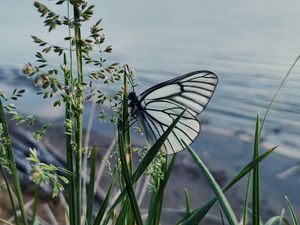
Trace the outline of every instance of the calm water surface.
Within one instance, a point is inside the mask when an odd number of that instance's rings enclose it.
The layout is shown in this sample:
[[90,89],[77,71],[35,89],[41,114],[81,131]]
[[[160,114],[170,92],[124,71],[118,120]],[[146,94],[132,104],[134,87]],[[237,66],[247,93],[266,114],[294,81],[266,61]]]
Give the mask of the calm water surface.
[[[105,0],[96,2],[96,17],[103,17],[103,24],[108,42],[114,46],[113,59],[122,63],[128,63],[136,72],[140,85],[138,91],[142,91],[152,85],[188,72],[201,69],[210,70],[216,73],[219,77],[219,85],[215,94],[207,109],[198,119],[202,120],[206,119],[211,122],[209,126],[225,128],[234,131],[244,131],[252,135],[254,129],[256,113],[264,114],[272,96],[289,67],[300,51],[300,2],[296,0],[265,0],[243,1],[233,0],[224,2],[215,0],[210,1],[196,0],[185,1],[169,0],[161,1],[157,0],[147,1],[114,1]],[[31,42],[29,36],[33,34],[46,38],[51,43],[62,43],[61,39],[65,34],[65,30],[59,29],[53,34],[47,36],[47,32],[33,7],[31,1],[10,0],[5,2],[0,9],[0,41],[1,50],[0,55],[0,87],[6,90],[16,86],[22,86],[26,84],[16,79],[15,70],[21,68],[22,64],[32,60],[37,47]],[[296,67],[278,97],[272,109],[266,125],[265,136],[274,143],[297,151],[300,146],[300,79],[299,75],[300,65]],[[49,116],[48,105],[35,104],[40,98],[30,94],[20,106],[23,111],[29,112],[33,110],[44,117],[48,117],[53,119],[62,115],[63,109],[53,112]],[[53,63],[60,63],[57,58],[52,57]]]

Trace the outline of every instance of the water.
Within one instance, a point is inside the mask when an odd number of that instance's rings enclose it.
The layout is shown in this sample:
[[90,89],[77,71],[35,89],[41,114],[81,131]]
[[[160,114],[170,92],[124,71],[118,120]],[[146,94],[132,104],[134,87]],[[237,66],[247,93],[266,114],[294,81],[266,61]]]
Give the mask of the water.
[[[210,1],[191,0],[187,2],[174,0],[130,1],[114,1],[104,0],[96,2],[96,17],[102,17],[104,27],[108,42],[114,45],[113,59],[120,62],[129,64],[136,72],[140,85],[138,91],[142,91],[152,85],[188,72],[201,69],[210,70],[216,73],[219,77],[219,84],[216,92],[206,111],[201,114],[200,120],[206,119],[211,122],[209,126],[225,128],[234,131],[242,131],[252,134],[254,129],[256,113],[259,112],[263,115],[277,87],[293,61],[299,53],[300,47],[299,37],[300,33],[300,1],[293,0],[240,1],[236,0],[221,2],[216,0]],[[63,43],[60,38],[67,32],[61,29],[49,36],[30,1],[20,1],[12,0],[4,2],[5,7],[1,7],[0,34],[1,45],[0,58],[0,65],[2,73],[0,87],[6,89],[24,85],[14,80],[16,75],[12,70],[33,59],[33,54],[37,49],[28,36],[33,34],[45,37],[52,43]],[[277,98],[266,124],[264,136],[275,144],[297,151],[300,145],[300,106],[299,102],[300,92],[299,65],[293,72]],[[40,98],[30,95],[20,107],[25,111],[34,111],[45,116],[55,118],[61,116],[62,110],[53,112],[49,115],[47,109],[48,105],[35,104]],[[58,59],[52,58],[53,63],[59,63]]]

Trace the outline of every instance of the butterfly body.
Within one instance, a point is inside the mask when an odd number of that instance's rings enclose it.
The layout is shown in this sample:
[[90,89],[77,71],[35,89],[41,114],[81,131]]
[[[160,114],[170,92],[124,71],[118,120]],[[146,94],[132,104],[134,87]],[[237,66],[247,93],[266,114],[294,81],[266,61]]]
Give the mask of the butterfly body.
[[162,151],[168,154],[172,154],[185,149],[182,140],[187,144],[191,144],[200,132],[201,128],[200,123],[195,117],[204,110],[214,92],[216,86],[218,81],[217,76],[213,73],[209,71],[195,71],[164,82],[156,85],[148,89],[138,96],[133,92],[129,93],[129,106],[131,109],[131,116],[136,120],[146,136],[147,140],[151,144],[155,143],[157,139],[161,136],[176,118],[184,111],[185,111],[181,118],[165,142],[162,147]]
[[138,99],[138,97],[135,92],[130,92],[128,96],[129,102],[129,106],[131,109],[131,115],[135,116],[140,110],[141,113],[142,109],[141,103]]

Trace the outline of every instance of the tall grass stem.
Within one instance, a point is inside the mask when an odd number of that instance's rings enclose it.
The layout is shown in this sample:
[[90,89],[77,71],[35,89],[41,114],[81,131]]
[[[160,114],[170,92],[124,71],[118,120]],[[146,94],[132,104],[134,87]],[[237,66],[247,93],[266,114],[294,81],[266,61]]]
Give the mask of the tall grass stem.
[[[84,107],[83,100],[83,73],[82,60],[81,37],[81,30],[79,25],[76,25],[74,29],[75,31],[76,50],[77,68],[77,98],[76,121],[76,135],[75,133],[77,151],[76,152],[76,197],[75,195],[76,203],[76,222],[75,220],[76,225],[81,225],[82,205],[82,141],[83,123],[82,125]],[[73,4],[74,18],[75,22],[80,23],[80,10],[78,5],[75,3]]]
[[290,74],[298,61],[299,61],[300,57],[300,55],[298,55],[288,70],[283,79],[276,90],[269,104],[265,113],[262,122],[261,120],[261,125],[259,131],[259,135],[261,134],[265,121],[274,102],[280,90],[283,86],[287,79]]
[[3,102],[2,104],[2,100],[0,97],[0,122],[2,123],[3,131],[4,135],[6,139],[6,148],[9,161],[10,165],[10,169],[12,174],[13,181],[15,188],[15,190],[17,197],[21,213],[22,220],[24,225],[28,225],[27,217],[26,212],[24,205],[24,203],[20,182],[18,175],[18,171],[16,165],[15,158],[11,141],[10,137],[9,130],[4,111]]

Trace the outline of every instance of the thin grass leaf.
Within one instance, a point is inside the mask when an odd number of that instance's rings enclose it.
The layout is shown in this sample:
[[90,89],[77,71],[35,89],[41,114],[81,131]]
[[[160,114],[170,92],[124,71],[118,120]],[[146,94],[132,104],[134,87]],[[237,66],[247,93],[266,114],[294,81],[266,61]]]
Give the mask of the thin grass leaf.
[[34,199],[33,210],[32,209],[33,213],[32,219],[33,223],[34,223],[36,219],[38,204],[39,206],[40,191],[39,189],[41,188],[37,185],[35,185]]
[[223,214],[221,209],[219,209],[221,220],[222,221],[222,225],[225,225],[225,222]]
[[14,216],[16,225],[19,225],[20,224],[17,214],[17,212],[13,197],[11,188],[8,181],[7,177],[3,168],[1,164],[0,167],[1,174],[4,180],[9,196],[10,201],[11,203],[12,209]]
[[224,194],[220,187],[217,183],[212,175],[208,169],[205,165],[192,149],[184,142],[185,146],[193,158],[196,163],[200,168],[204,174],[208,179],[212,188],[215,193],[218,200],[225,214],[230,225],[238,225],[238,222],[233,212],[231,207]]
[[250,172],[247,178],[246,189],[245,198],[243,208],[243,225],[246,225],[248,221],[248,212],[249,206],[248,208],[249,198],[250,185],[251,177],[251,172]]
[[94,192],[95,176],[96,164],[97,156],[97,152],[96,145],[94,145],[91,156],[91,167],[89,185],[88,190],[87,207],[87,211],[86,216],[87,224],[90,225],[92,224],[93,206],[94,198]]
[[186,216],[188,216],[191,212],[191,206],[189,194],[186,188],[185,189],[185,198],[186,212]]
[[290,224],[286,218],[282,218],[281,214],[280,216],[275,216],[270,218],[264,225],[272,225],[276,223],[277,225],[277,223],[281,224],[281,221],[285,223],[286,225],[290,225]]
[[174,154],[170,163],[165,173],[164,178],[161,183],[158,191],[154,199],[154,201],[151,208],[150,209],[148,216],[147,224],[150,225],[158,225],[160,221],[161,212],[162,208],[163,199],[165,188],[169,179],[170,175],[175,163],[176,158],[176,154]]
[[[77,84],[78,91],[76,95],[76,103],[81,109],[77,111],[76,120],[75,138],[76,148],[76,160],[75,166],[76,170],[75,185],[75,206],[76,210],[75,215],[75,225],[81,225],[82,207],[82,153],[83,139],[82,141],[83,133],[83,123],[84,101],[84,91],[82,91],[83,75],[83,62],[82,64],[83,56],[83,47],[81,41],[81,26],[74,26],[74,31],[75,42],[76,54],[77,80]],[[73,4],[74,21],[80,21],[81,14],[81,10],[78,4]]]
[[284,215],[285,213],[285,209],[283,208],[281,212],[280,219],[278,225],[282,225],[284,219],[285,219]]
[[0,218],[0,222],[1,222],[8,225],[13,225],[13,224],[5,220],[1,219]]
[[110,185],[105,198],[98,212],[94,222],[93,225],[100,225],[100,224],[102,220],[109,203],[110,195],[111,197],[112,188],[114,184],[115,176],[116,172],[114,172],[114,173],[111,184]]
[[296,213],[295,212],[290,201],[289,200],[287,196],[285,196],[286,202],[290,211],[291,217],[292,217],[293,225],[299,225],[299,224]]
[[[122,119],[122,132],[124,144],[124,151],[126,163],[130,178],[132,175],[133,165],[132,154],[131,143],[129,119],[128,108],[129,99],[128,98],[128,92],[129,92],[128,88],[128,84],[127,77],[129,73],[129,69],[127,65],[126,65],[124,69],[124,80],[123,85],[124,89],[123,96],[123,105],[122,114],[123,112]],[[128,205],[128,203],[127,198],[124,202],[125,206],[123,206],[123,207],[127,208],[126,217],[126,222],[127,224],[131,224],[134,222],[131,208]]]
[[119,146],[119,150],[121,166],[123,177],[124,180],[126,185],[125,184],[126,192],[127,192],[131,207],[135,220],[136,224],[138,225],[142,225],[143,223],[140,211],[138,205],[136,197],[134,192],[133,183],[130,174],[126,159],[126,148],[124,145],[124,141],[123,134],[124,130],[122,129],[123,127],[121,122],[119,122],[118,128],[119,128],[118,132]]
[[281,216],[275,216],[270,218],[269,218],[265,224],[263,225],[272,225],[276,223],[276,222],[280,222]]
[[[253,225],[260,225],[260,181],[259,164],[257,164],[253,169],[253,176],[252,195],[252,221]],[[255,135],[254,144],[253,157],[254,161],[259,155],[259,143],[260,139],[259,132],[259,115],[257,114],[256,122]]]
[[260,135],[264,125],[266,119],[272,106],[274,101],[278,94],[280,90],[286,81],[286,80],[295,66],[298,61],[299,61],[300,57],[300,55],[298,55],[294,62],[292,64],[289,69],[285,75],[283,79],[279,85],[279,86],[275,92],[268,107],[261,123],[261,126],[259,131],[259,135]]
[[8,157],[10,164],[10,168],[16,193],[21,213],[22,220],[24,225],[28,225],[27,215],[26,214],[23,196],[22,193],[20,182],[18,175],[18,171],[16,165],[14,153],[10,137],[9,130],[4,111],[4,109],[1,98],[0,99],[0,123],[2,123],[3,133],[4,137],[6,138],[7,144],[6,149]]
[[129,69],[127,65],[124,70],[124,84],[123,103],[123,107],[122,111],[123,113],[122,118],[123,122],[122,124],[123,128],[124,142],[126,158],[126,160],[129,170],[131,176],[132,174],[132,169],[133,165],[131,148],[130,137],[130,128],[129,123],[130,123],[129,119],[128,108],[128,101],[129,103],[128,96],[128,84],[127,77],[129,73]]
[[[76,211],[75,200],[75,175],[71,174],[75,174],[74,167],[74,158],[73,153],[72,138],[72,134],[68,131],[68,127],[66,126],[65,125],[66,143],[65,141],[66,149],[66,156],[67,164],[66,168],[69,172],[68,173],[68,179],[69,181],[67,191],[67,200],[69,211],[69,223],[71,224],[75,224],[75,215]],[[72,59],[70,56],[70,71],[68,71],[66,55],[64,53],[64,65],[63,69],[64,77],[64,83],[66,87],[70,86],[70,80],[72,80]],[[66,101],[65,104],[65,121],[72,121],[71,118],[72,118],[71,107],[70,101]],[[66,93],[67,97],[70,93],[70,89],[66,88]],[[70,50],[70,54],[72,54],[71,52]],[[68,7],[69,10],[69,5]],[[69,0],[68,3],[69,4]]]
[[129,204],[124,204],[120,212],[116,222],[115,225],[123,225],[125,224],[126,216],[129,206],[128,208]]
[[[180,119],[184,113],[186,111],[183,111],[174,121],[171,125],[164,133],[155,143],[148,151],[137,168],[132,177],[132,183],[136,183],[140,177],[141,177],[160,149],[164,142],[172,131],[172,130]],[[122,192],[112,205],[108,212],[103,224],[107,224],[114,211],[115,207],[119,204],[126,195],[126,191],[122,191]]]
[[153,222],[154,222],[155,218],[154,220],[152,213],[153,215],[153,207],[156,199],[155,198],[155,193],[152,192],[150,196],[150,200],[148,208],[147,222],[146,225],[148,225]]
[[[200,223],[207,213],[217,200],[217,196],[213,196],[203,207],[201,207],[193,211],[189,217],[185,219],[178,222],[177,224],[184,225],[196,225]],[[261,156],[247,164],[243,169],[241,169],[239,173],[228,183],[222,188],[223,192],[227,191],[229,189],[236,183],[253,169],[255,165],[256,165],[263,160],[273,152],[276,148],[277,147],[273,147],[262,154]]]

